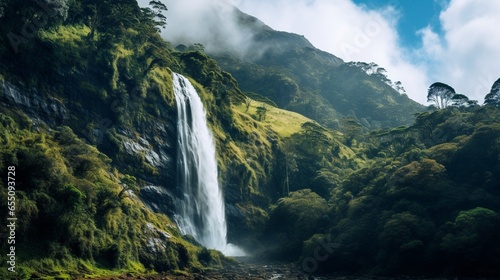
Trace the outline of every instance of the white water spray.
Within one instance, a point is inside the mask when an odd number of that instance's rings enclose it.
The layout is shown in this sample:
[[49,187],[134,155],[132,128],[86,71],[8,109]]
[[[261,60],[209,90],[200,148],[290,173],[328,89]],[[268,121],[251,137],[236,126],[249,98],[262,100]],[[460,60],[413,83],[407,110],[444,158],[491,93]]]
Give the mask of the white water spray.
[[223,196],[219,186],[215,146],[213,136],[208,127],[205,112],[202,101],[188,79],[179,74],[173,73],[173,84],[178,114],[177,126],[178,136],[178,183],[183,191],[183,198],[177,216],[176,221],[182,233],[191,235],[205,247],[222,251],[225,255],[237,256],[244,255],[243,251],[226,241],[227,229]]

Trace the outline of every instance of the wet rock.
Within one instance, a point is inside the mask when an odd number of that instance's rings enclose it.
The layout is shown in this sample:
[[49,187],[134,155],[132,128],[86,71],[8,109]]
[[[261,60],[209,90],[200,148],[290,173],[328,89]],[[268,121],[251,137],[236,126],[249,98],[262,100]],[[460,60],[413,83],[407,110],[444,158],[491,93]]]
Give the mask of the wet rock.
[[169,191],[163,187],[155,186],[150,185],[143,188],[140,191],[141,200],[153,211],[159,213],[164,213],[171,216],[175,215],[175,198],[173,194]]
[[0,100],[8,105],[8,107],[12,107],[16,106],[29,116],[36,123],[44,123],[50,125],[61,125],[64,120],[68,118],[67,109],[61,101],[53,97],[47,97],[40,94],[38,90],[34,88],[30,89],[25,89],[23,84],[17,86],[7,81],[0,82]]

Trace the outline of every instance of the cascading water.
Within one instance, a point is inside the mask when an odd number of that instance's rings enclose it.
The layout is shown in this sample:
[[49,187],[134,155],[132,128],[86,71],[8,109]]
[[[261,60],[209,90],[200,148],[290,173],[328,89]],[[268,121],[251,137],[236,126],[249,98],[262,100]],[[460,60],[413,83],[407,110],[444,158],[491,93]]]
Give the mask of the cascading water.
[[183,191],[183,197],[178,210],[176,221],[182,233],[191,235],[205,247],[219,250],[228,255],[235,256],[244,255],[243,251],[226,241],[227,228],[226,224],[224,203],[222,193],[219,187],[215,146],[213,137],[207,125],[206,114],[202,102],[195,89],[187,79],[179,74],[173,72],[173,84],[178,114],[177,128],[178,134],[178,183]]

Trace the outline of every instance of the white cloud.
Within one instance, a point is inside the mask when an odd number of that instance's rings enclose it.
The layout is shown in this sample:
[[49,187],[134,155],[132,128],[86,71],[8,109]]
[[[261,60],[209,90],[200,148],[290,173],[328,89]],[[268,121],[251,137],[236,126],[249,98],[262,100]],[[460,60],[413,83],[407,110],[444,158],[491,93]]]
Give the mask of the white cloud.
[[[433,37],[438,35],[429,29],[421,32],[424,41],[423,52],[433,53],[435,49],[440,50],[440,55],[432,57],[428,66],[429,74],[436,81],[444,82],[455,88],[457,92],[464,94],[482,103],[485,95],[490,89],[494,81],[500,77],[500,38],[497,34],[500,23],[500,0],[483,0],[479,2],[472,0],[452,0],[448,6],[440,15],[440,20],[444,34],[431,43]],[[426,40],[430,44],[425,44]]]
[[[166,14],[167,20],[167,26],[162,32],[162,36],[171,42],[176,44],[180,43],[184,44],[203,43],[207,51],[215,52],[224,48],[235,50],[245,53],[250,45],[254,34],[249,30],[241,30],[241,25],[238,24],[233,11],[233,7],[227,4],[228,2],[217,0],[162,0],[169,10]],[[149,0],[138,0],[139,6],[148,6]]]
[[423,59],[427,58],[427,60],[432,59],[436,59],[440,57],[443,53],[443,49],[441,39],[437,33],[433,31],[431,27],[427,26],[416,33],[422,37],[422,42],[423,46],[420,52],[420,57]]

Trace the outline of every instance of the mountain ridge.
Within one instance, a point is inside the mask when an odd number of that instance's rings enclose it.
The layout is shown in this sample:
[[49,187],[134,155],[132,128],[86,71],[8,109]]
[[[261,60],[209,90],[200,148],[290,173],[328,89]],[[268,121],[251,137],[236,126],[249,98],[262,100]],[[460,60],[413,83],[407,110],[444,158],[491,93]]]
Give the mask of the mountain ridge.
[[[241,33],[247,32],[251,38],[247,52],[242,55],[238,50],[224,49],[220,51],[213,51],[207,48],[207,53],[216,59],[223,69],[234,76],[244,91],[254,92],[267,97],[277,103],[280,107],[301,113],[331,128],[342,129],[340,122],[341,117],[353,117],[368,130],[411,124],[413,120],[413,114],[424,111],[424,107],[393,88],[390,81],[385,77],[369,75],[365,73],[359,73],[358,69],[365,72],[359,64],[353,63],[348,64],[334,55],[323,51],[315,47],[303,36],[292,33],[274,30],[258,19],[241,11],[235,7],[231,8]],[[371,116],[368,112],[375,110],[386,111],[385,116],[396,115],[397,117],[392,120],[378,116]],[[354,83],[349,76],[356,76]],[[391,85],[387,88],[384,84]],[[398,106],[405,109],[400,110]]]

